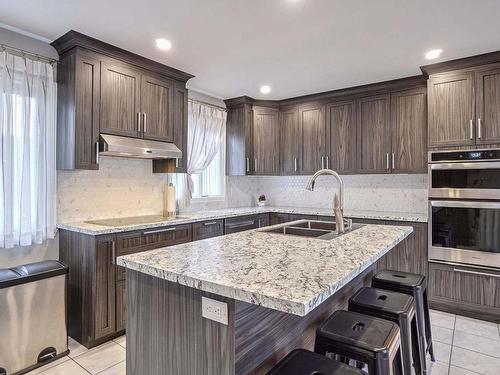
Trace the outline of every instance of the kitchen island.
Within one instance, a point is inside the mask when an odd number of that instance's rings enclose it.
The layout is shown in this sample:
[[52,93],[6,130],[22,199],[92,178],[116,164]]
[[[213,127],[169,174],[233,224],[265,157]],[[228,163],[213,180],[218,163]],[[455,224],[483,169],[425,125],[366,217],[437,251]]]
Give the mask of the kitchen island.
[[[412,227],[376,225],[366,225],[331,240],[291,236],[254,230],[135,254],[118,258],[118,264],[127,268],[127,374],[179,374],[202,375],[263,374],[293,348],[313,348],[315,327],[335,310],[346,306],[347,300],[358,288],[367,283],[376,262],[412,232]],[[207,297],[227,304],[227,325],[202,317],[202,297]]]

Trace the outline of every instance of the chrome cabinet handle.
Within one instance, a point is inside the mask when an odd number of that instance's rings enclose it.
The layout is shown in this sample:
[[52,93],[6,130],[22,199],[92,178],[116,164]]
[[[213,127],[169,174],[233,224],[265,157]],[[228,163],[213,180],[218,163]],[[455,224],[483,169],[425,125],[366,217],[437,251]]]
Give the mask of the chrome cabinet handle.
[[392,169],[395,169],[395,155],[396,154],[392,153]]
[[257,167],[258,164],[257,163],[257,158],[254,158],[254,170],[256,173],[258,168]]
[[386,153],[386,169],[389,169],[389,153]]
[[294,161],[294,171],[297,172],[298,168],[297,158],[295,156]]
[[321,156],[321,169],[324,169],[325,168],[324,157],[325,156]]
[[205,226],[215,225],[219,223],[215,221],[211,221],[213,222],[205,222],[204,225]]
[[176,227],[174,227],[170,228],[157,230],[147,231],[143,232],[143,235],[155,234],[160,233],[174,231],[176,230]]
[[96,164],[99,164],[99,139],[96,143]]
[[146,133],[147,119],[145,111],[143,114],[143,133]]
[[481,139],[482,135],[482,127],[481,118],[478,118],[478,139]]
[[326,168],[329,169],[329,156],[326,156]]
[[488,273],[473,271],[464,270],[460,269],[453,269],[454,272],[476,275],[485,276],[491,277],[500,278],[500,275]]
[[112,256],[112,260],[111,262],[112,264],[116,264],[116,245],[114,240],[112,240],[111,243]]
[[141,118],[141,112],[137,112],[137,129],[138,133],[141,133],[141,121],[140,116]]
[[474,136],[473,121],[471,118],[470,123],[470,140],[473,140]]
[[175,161],[175,168],[179,168],[179,158],[176,158]]
[[249,158],[247,156],[246,158],[246,172],[249,172],[250,170]]

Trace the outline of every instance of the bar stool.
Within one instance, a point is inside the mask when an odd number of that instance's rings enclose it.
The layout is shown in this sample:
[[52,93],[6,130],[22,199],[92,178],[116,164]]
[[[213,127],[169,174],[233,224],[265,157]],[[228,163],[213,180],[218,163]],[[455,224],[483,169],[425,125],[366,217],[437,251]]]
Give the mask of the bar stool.
[[[429,353],[433,362],[435,361],[433,346],[430,318],[426,285],[426,279],[424,275],[406,272],[387,270],[377,273],[372,279],[372,287],[403,293],[411,295],[415,298],[416,308],[417,322],[419,333],[419,342],[421,349],[424,348],[425,353]],[[427,370],[425,363],[423,368]]]
[[400,331],[397,324],[389,321],[358,313],[349,311],[337,310],[316,330],[315,352],[322,355],[334,354],[342,357],[367,364],[370,375],[402,374],[402,364],[400,346]]
[[367,375],[363,372],[353,367],[344,364],[307,350],[303,349],[296,349],[291,352],[269,371],[265,375],[351,375]]
[[401,351],[403,363],[403,369],[404,375],[411,375],[412,357],[413,353],[413,362],[416,374],[422,374],[422,361],[425,360],[425,354],[420,352],[418,337],[418,328],[416,323],[415,304],[414,298],[405,294],[368,287],[362,287],[349,301],[349,310],[388,320],[393,322],[399,325],[401,337]]

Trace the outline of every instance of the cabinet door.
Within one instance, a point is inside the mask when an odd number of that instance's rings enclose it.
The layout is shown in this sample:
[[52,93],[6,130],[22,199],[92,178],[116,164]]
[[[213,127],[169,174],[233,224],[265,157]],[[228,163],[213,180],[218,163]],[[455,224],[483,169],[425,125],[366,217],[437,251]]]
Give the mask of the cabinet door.
[[258,228],[269,226],[269,214],[267,213],[265,214],[259,214],[257,217],[257,224]]
[[340,173],[355,173],[356,169],[356,120],[355,101],[346,101],[326,104],[326,127],[330,144],[328,157],[326,167],[334,170]]
[[391,95],[391,114],[392,144],[391,167],[393,173],[425,173],[427,170],[427,96],[425,88],[417,89],[393,93]]
[[270,213],[269,218],[270,216],[270,225],[274,225],[283,223],[288,222],[292,219],[290,219],[290,214],[284,213]]
[[476,142],[479,144],[485,144],[500,143],[500,65],[496,64],[492,67],[486,68],[476,73],[475,81],[476,83]]
[[251,106],[247,104],[242,105],[229,109],[227,114],[226,129],[226,174],[229,176],[241,176],[253,174],[253,134],[252,130],[253,118],[253,114]]
[[389,95],[380,95],[378,96],[367,97],[358,100],[357,111],[358,145],[358,171],[361,173],[388,173],[390,170],[391,135],[390,130],[390,99]]
[[101,237],[96,240],[96,263],[95,267],[96,277],[95,291],[94,332],[94,339],[100,338],[115,332],[115,268],[114,264],[115,248],[115,243],[111,237]]
[[428,147],[472,145],[475,144],[475,130],[473,125],[474,113],[474,80],[473,73],[467,72],[461,72],[435,76],[431,77],[428,81]]
[[234,217],[225,219],[224,227],[225,225],[224,233],[227,234],[235,233],[253,229],[258,228],[259,224],[259,220],[258,215],[249,215],[247,216]]
[[326,167],[326,155],[327,157],[326,140],[325,117],[324,115],[325,109],[324,105],[318,104],[299,108],[299,123],[300,137],[299,141],[301,146],[300,151],[299,169],[301,174],[312,174],[318,170]]
[[298,108],[285,109],[280,112],[281,131],[281,170],[283,175],[292,175],[298,173],[299,153],[300,146],[299,127],[299,113]]
[[213,220],[193,223],[193,241],[214,237],[224,235],[224,222],[222,218],[218,220]]
[[[79,53],[76,57],[75,102],[76,100],[75,113],[75,165],[75,169],[98,169],[97,158],[97,143],[99,139],[99,112],[100,90],[100,60],[87,54]],[[61,147],[68,147],[69,140],[67,144],[60,144]]]
[[187,150],[188,116],[188,91],[185,87],[185,83],[175,83],[174,100],[174,143],[182,152],[182,158],[178,159],[175,172],[180,173],[187,173]]
[[262,175],[280,175],[280,170],[279,160],[280,156],[279,150],[280,146],[279,115],[278,110],[273,108],[254,107],[253,111],[254,115],[253,128],[253,140],[254,166],[255,174]]
[[101,65],[101,96],[100,119],[100,132],[133,137],[141,137],[139,113],[140,89],[140,73],[132,68],[109,60],[104,60]]
[[170,142],[174,142],[174,122],[173,118],[174,112],[173,106],[174,100],[174,84],[172,80],[144,75],[141,78],[141,104],[142,126],[143,137],[147,139]]
[[116,282],[116,332],[126,329],[126,289],[125,285],[127,284],[125,279]]

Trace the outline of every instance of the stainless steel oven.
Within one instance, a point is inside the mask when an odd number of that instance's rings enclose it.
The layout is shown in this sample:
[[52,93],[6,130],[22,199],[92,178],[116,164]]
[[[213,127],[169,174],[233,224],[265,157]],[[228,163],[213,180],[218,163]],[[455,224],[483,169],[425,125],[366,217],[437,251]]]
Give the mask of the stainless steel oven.
[[428,238],[429,260],[435,260],[500,268],[500,149],[484,149],[486,150],[430,152],[428,169],[429,177],[429,225]]

